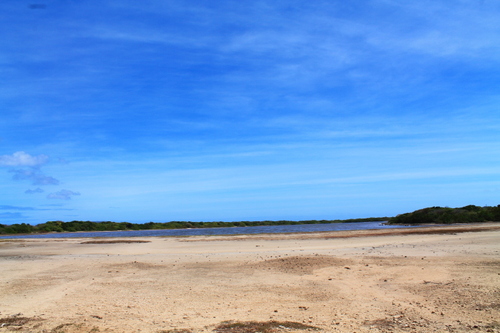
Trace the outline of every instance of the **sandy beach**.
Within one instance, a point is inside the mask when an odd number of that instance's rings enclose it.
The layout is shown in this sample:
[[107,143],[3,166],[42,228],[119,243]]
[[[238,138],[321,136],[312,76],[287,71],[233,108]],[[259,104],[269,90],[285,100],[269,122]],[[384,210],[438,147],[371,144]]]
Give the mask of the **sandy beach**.
[[[224,322],[278,322],[275,332],[304,332],[319,329],[323,332],[500,332],[500,227],[499,223],[457,226],[369,231],[354,231],[274,235],[127,238],[90,239],[86,238],[0,240],[0,332],[251,332],[255,331],[219,326]],[[299,323],[308,326],[294,327],[291,323]]]

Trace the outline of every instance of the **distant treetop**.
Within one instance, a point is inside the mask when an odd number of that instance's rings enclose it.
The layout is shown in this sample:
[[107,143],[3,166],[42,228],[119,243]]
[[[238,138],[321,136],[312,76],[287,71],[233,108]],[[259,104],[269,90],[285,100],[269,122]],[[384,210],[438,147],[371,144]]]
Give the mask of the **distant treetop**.
[[438,207],[431,207],[422,209],[409,213],[401,214],[389,219],[388,224],[414,225],[415,224],[441,224],[464,223],[495,221],[500,221],[500,205],[496,206],[486,206],[482,207],[473,205],[468,205],[460,208]]

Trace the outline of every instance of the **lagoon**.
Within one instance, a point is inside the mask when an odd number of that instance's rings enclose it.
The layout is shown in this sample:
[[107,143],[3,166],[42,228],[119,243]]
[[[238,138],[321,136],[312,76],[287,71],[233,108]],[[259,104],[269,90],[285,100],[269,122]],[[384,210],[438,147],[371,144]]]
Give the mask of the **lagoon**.
[[163,229],[141,230],[119,231],[76,232],[70,232],[18,235],[1,235],[0,239],[42,238],[80,238],[109,237],[154,237],[177,236],[196,236],[219,235],[258,234],[293,233],[321,232],[330,231],[360,230],[379,229],[384,229],[408,227],[399,225],[386,225],[385,222],[351,222],[347,223],[308,224],[294,225],[249,226],[243,227],[228,227],[208,228],[186,229]]

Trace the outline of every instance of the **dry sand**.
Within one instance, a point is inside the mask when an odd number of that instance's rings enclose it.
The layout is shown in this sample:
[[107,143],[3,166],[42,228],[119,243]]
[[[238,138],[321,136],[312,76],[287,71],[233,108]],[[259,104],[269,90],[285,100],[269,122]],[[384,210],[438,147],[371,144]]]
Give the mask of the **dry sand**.
[[[324,332],[500,332],[500,224],[481,224],[476,226],[446,227],[414,229],[247,236],[122,238],[118,239],[58,239],[0,240],[0,332],[212,332],[223,321],[258,322],[276,321],[305,323],[319,328]],[[305,332],[282,324],[279,332]],[[228,332],[256,332],[241,329]]]

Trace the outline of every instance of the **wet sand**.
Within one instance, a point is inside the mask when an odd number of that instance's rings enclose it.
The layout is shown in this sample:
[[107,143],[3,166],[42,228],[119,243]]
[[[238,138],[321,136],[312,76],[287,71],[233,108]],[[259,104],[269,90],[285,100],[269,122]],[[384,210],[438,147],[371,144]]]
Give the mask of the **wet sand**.
[[[46,239],[0,240],[0,332],[212,332],[223,321],[294,322],[310,325],[329,332],[500,332],[500,223],[460,226],[368,231],[352,231],[275,235],[116,238],[110,239]],[[280,332],[305,332],[298,329],[282,326]]]

